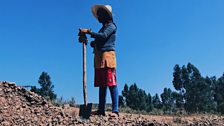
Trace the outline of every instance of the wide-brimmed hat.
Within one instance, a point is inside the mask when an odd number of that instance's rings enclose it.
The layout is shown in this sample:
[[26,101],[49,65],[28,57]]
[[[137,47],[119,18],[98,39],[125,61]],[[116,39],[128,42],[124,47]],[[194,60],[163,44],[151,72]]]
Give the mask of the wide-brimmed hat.
[[94,5],[92,8],[92,12],[94,16],[98,19],[98,17],[97,13],[98,9],[102,8],[102,9],[106,10],[110,17],[112,18],[112,7],[109,5]]

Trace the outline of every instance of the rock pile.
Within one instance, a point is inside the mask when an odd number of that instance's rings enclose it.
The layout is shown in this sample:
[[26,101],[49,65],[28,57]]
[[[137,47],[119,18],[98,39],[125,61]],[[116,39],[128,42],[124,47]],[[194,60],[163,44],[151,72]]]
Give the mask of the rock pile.
[[14,83],[4,82],[0,82],[0,125],[5,126],[28,126],[26,125],[33,126],[70,126],[77,125],[84,126],[88,125],[93,126],[98,125],[96,126],[115,125],[119,126],[122,125],[145,125],[149,126],[159,125],[163,125],[155,122],[150,122],[140,116],[135,118],[131,118],[127,116],[120,117],[115,119],[112,119],[107,116],[101,117],[103,116],[91,116],[89,120],[82,119],[75,114],[71,114],[71,112],[65,112],[63,108],[54,106],[49,102],[42,97],[21,87],[16,86]]
[[57,107],[47,101],[42,97],[21,87],[16,86],[14,83],[4,82],[0,82],[0,125],[3,126],[170,126],[174,125],[193,126],[203,125],[204,126],[210,125],[219,126],[224,126],[224,118],[219,116],[211,117],[203,117],[198,119],[194,119],[182,118],[170,119],[173,117],[165,117],[167,118],[152,116],[150,115],[146,116],[134,114],[121,113],[121,115],[117,118],[111,118],[108,116],[99,116],[95,115],[90,117],[90,119],[83,119],[78,116],[78,109],[67,106],[68,107]]
[[18,87],[13,83],[4,82],[0,82],[0,125],[7,126],[11,125],[16,126],[20,126],[25,125],[23,126],[31,125],[35,126],[40,125],[38,126],[57,125],[74,125],[76,120],[71,116],[68,114],[64,113],[62,109],[54,106],[43,98],[32,92],[28,91],[22,87]]
[[194,119],[192,123],[191,124],[191,125],[196,126],[224,126],[224,117],[222,116],[212,115],[208,115],[210,116],[203,116],[199,119]]

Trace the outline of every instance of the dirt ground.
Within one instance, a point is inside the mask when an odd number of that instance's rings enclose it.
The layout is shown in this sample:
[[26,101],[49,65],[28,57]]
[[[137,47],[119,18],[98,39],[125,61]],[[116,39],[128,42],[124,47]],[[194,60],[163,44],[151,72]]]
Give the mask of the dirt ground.
[[21,87],[16,86],[14,83],[0,82],[0,125],[3,126],[48,126],[224,126],[224,116],[206,114],[202,115],[190,115],[170,116],[148,115],[137,114],[125,113],[120,113],[119,117],[112,118],[109,116],[110,112],[106,112],[106,116],[91,115],[89,119],[84,119],[78,115],[79,113],[79,108],[75,107],[70,107],[69,105],[65,105],[62,107],[58,107],[49,102],[42,97]]
[[[147,125],[151,124],[152,126],[155,125],[161,125],[180,126],[224,126],[224,118],[223,116],[208,114],[202,114],[184,115],[175,116],[161,115],[146,115],[138,114],[124,113],[120,113],[120,115],[118,118],[118,120],[124,120],[122,119],[128,120],[130,120],[126,122],[129,122],[134,125],[134,122],[136,122],[136,120],[144,122],[149,122],[151,123],[146,123]],[[64,111],[74,116],[78,116],[79,110],[79,108],[69,107],[64,107]],[[108,116],[110,113],[111,112],[106,112],[106,116],[103,118],[108,118]],[[93,118],[97,118],[96,116],[92,116],[91,115],[90,120]],[[125,123],[125,125],[127,124],[129,123]]]

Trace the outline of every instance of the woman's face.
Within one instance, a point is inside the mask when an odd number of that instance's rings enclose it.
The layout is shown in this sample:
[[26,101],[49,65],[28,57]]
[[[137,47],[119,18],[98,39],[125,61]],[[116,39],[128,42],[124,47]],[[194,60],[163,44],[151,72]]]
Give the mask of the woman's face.
[[104,23],[108,21],[110,17],[107,11],[101,8],[100,9],[99,8],[97,12],[98,20],[100,23]]
[[104,20],[104,16],[100,15],[98,15],[98,21],[101,23],[107,22]]

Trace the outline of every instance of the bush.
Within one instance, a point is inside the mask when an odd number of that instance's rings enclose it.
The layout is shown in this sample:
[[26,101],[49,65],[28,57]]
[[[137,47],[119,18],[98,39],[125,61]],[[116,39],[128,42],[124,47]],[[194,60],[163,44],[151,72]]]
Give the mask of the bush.
[[61,107],[65,105],[65,104],[69,104],[69,106],[74,107],[76,107],[76,103],[74,97],[73,97],[69,100],[64,100],[63,97],[59,97],[61,98],[58,98],[52,102],[55,106]]

